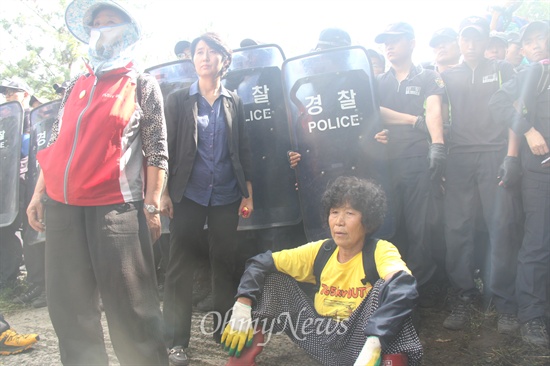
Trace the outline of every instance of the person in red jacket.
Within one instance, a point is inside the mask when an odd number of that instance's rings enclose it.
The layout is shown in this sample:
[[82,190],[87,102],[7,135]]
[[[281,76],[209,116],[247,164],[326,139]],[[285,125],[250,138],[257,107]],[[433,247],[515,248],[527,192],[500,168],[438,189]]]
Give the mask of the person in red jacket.
[[49,146],[37,155],[41,171],[32,199],[27,209],[30,225],[37,231],[46,231],[46,287],[49,314],[59,340],[62,364],[109,364],[100,321],[99,294],[102,300],[112,343],[120,363],[130,365],[168,365],[167,351],[163,339],[162,319],[156,283],[152,244],[160,235],[160,197],[168,167],[166,133],[161,90],[153,76],[139,73],[133,63],[133,51],[140,36],[140,27],[130,13],[112,0],[75,0],[68,5],[65,18],[68,29],[79,40],[88,44],[89,72],[78,77],[70,83],[63,98],[58,119],[54,124]]

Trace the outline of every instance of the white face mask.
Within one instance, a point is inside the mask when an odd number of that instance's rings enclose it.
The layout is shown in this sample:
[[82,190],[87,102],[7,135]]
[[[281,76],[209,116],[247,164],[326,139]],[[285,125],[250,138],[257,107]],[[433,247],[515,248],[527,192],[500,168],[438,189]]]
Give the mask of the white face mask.
[[89,52],[90,56],[106,60],[115,57],[126,47],[123,36],[127,32],[128,28],[131,24],[126,23],[117,25],[91,29],[90,33],[89,48]]

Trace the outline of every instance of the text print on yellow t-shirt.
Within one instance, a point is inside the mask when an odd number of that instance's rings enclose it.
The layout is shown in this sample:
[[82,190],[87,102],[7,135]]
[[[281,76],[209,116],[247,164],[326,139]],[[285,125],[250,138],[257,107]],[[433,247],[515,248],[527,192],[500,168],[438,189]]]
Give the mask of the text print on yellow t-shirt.
[[[329,288],[325,285],[320,289],[320,293],[328,297],[323,299],[323,305],[325,309],[333,309],[325,315],[339,321],[348,319],[360,303],[356,299],[361,299],[365,297],[372,288],[369,283],[368,286],[354,288],[347,290],[338,289],[334,285]],[[342,299],[333,299],[329,297],[339,297]]]

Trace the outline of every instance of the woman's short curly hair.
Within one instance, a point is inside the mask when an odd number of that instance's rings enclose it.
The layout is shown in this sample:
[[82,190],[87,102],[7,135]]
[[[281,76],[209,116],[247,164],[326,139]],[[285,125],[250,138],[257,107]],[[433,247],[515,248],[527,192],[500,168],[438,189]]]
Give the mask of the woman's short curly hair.
[[322,197],[322,204],[325,222],[327,223],[331,208],[340,207],[349,203],[354,209],[361,212],[362,216],[362,223],[368,235],[374,233],[383,223],[387,208],[385,193],[381,187],[373,181],[349,176],[341,176],[334,180],[327,188]]
[[220,77],[224,77],[231,63],[232,59],[232,51],[227,45],[221,38],[220,35],[214,32],[207,32],[196,38],[192,41],[191,46],[191,53],[193,60],[198,42],[202,40],[211,48],[215,50],[221,54],[223,58],[224,65],[220,73]]

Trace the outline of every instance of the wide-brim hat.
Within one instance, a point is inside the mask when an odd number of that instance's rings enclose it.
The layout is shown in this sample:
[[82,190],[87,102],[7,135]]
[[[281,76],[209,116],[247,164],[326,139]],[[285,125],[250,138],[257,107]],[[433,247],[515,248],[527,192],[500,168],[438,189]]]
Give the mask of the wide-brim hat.
[[69,83],[68,81],[64,81],[62,84],[56,83],[52,86],[56,93],[62,93],[66,90],[69,85]]
[[32,95],[30,99],[30,104],[31,106],[37,102],[41,104],[44,104],[45,102],[46,101],[42,100],[34,95]]
[[12,89],[17,90],[24,91],[31,95],[33,94],[33,89],[23,80],[17,77],[12,77],[12,78],[5,80],[3,80],[0,86],[0,93],[6,93],[7,89]]
[[65,14],[65,22],[70,32],[79,40],[84,43],[89,43],[92,19],[97,10],[103,7],[111,7],[121,11],[127,15],[133,25],[135,26],[138,36],[141,37],[141,28],[139,24],[128,10],[112,0],[73,0],[67,7]]

